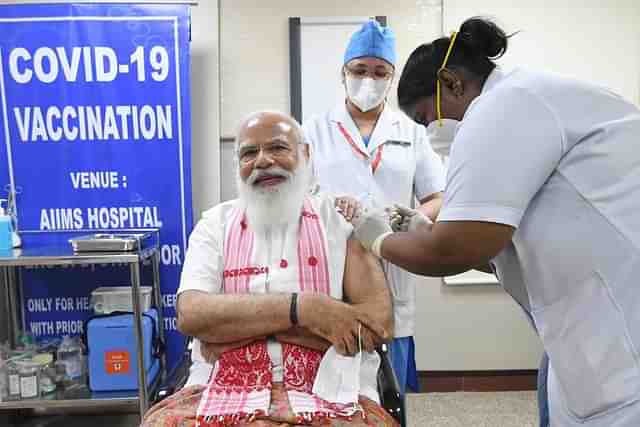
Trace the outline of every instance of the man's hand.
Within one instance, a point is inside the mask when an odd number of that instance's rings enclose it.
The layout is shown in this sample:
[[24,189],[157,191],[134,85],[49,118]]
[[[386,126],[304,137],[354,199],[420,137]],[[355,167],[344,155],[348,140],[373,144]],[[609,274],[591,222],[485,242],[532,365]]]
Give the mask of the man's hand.
[[362,350],[366,352],[370,352],[374,351],[376,347],[388,341],[388,339],[382,339],[371,331],[368,327],[362,325],[361,332],[361,340]]
[[376,322],[372,320],[370,316],[343,302],[319,294],[301,294],[299,300],[299,316],[300,325],[312,333],[325,339],[335,346],[338,353],[343,355],[350,356],[355,354],[359,351],[358,332],[360,325],[367,328],[374,334],[384,339],[388,339],[389,332]]
[[364,303],[352,305],[358,313],[357,316],[362,326],[361,335],[363,342],[363,348],[366,348],[366,351],[371,351],[376,347],[382,344],[387,343],[392,339],[393,331],[393,324],[391,321],[388,326],[384,326],[380,321],[375,319],[381,318],[378,313],[370,309],[375,306],[371,303]]

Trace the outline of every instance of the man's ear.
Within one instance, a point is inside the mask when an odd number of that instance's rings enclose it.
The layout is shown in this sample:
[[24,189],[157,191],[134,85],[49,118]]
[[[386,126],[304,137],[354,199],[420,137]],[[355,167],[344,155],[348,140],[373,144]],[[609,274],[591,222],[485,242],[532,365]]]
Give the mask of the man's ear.
[[303,151],[306,161],[308,162],[310,158],[310,149],[309,144],[303,143]]
[[450,90],[455,96],[459,97],[464,94],[464,83],[460,77],[453,71],[446,68],[438,70],[438,78],[443,86]]

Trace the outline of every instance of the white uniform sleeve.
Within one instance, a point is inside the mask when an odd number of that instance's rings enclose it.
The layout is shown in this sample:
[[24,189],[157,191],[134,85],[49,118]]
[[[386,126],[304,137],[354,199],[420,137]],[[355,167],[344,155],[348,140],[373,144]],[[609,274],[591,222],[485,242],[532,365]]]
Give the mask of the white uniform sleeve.
[[315,134],[314,129],[317,125],[316,120],[314,119],[309,119],[302,124],[303,138],[303,143],[309,145],[309,150],[312,173],[312,175],[315,185],[318,181],[318,173],[317,168],[314,162],[315,155],[314,151],[315,147],[314,146],[315,142],[313,138]]
[[426,134],[426,129],[422,126],[418,126],[416,133],[417,137],[414,142],[416,153],[416,170],[414,178],[414,185],[416,197],[421,200],[435,193],[444,191],[445,185],[445,171],[442,163],[439,157],[432,148]]
[[479,221],[499,223],[517,227],[529,203],[555,169],[563,153],[563,135],[555,114],[540,97],[522,88],[495,88],[471,105],[455,138],[451,153],[444,204],[437,221]]
[[223,253],[223,240],[220,210],[214,208],[209,215],[205,215],[197,224],[190,236],[182,272],[178,294],[187,290],[196,290],[214,293],[222,293]]

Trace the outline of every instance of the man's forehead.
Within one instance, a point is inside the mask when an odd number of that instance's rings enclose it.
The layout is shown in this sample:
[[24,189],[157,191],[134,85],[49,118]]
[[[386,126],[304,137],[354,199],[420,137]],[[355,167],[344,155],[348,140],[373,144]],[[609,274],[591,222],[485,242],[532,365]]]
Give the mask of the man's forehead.
[[269,117],[261,116],[249,118],[241,128],[239,134],[239,143],[247,142],[258,143],[262,143],[275,141],[279,141],[293,143],[297,142],[297,129],[291,121],[284,117],[274,116]]

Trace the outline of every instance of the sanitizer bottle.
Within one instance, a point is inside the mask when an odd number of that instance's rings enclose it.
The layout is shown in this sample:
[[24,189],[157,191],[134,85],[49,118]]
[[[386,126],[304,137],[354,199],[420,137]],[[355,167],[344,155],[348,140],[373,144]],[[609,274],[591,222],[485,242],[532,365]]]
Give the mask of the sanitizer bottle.
[[12,232],[11,217],[7,215],[3,204],[6,206],[7,199],[0,199],[0,251],[4,251],[9,250],[13,248],[13,241]]

